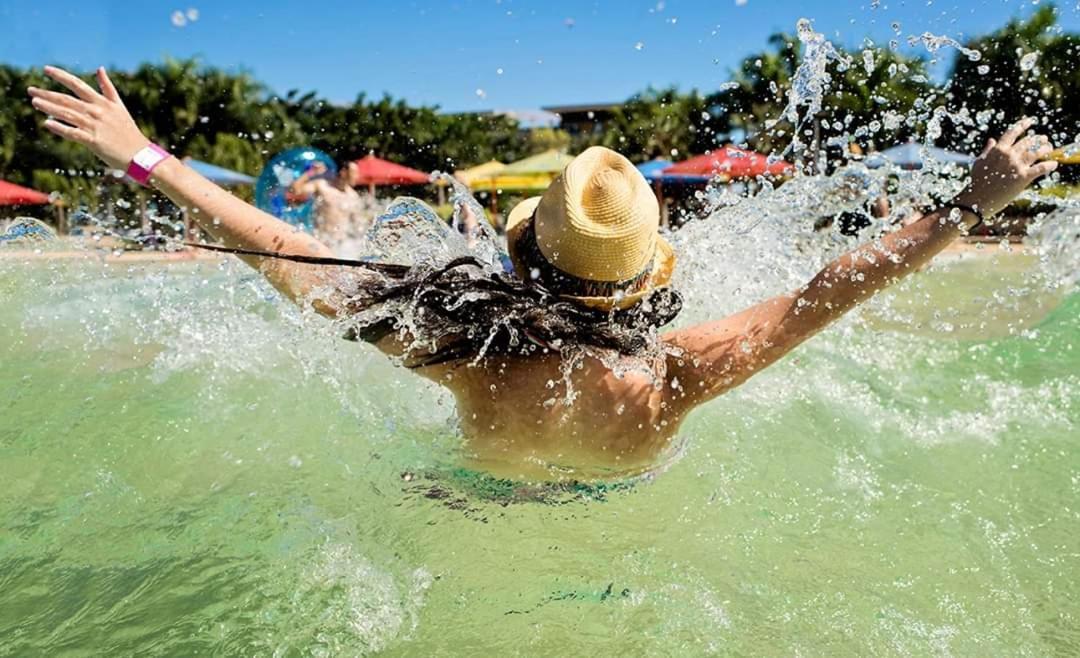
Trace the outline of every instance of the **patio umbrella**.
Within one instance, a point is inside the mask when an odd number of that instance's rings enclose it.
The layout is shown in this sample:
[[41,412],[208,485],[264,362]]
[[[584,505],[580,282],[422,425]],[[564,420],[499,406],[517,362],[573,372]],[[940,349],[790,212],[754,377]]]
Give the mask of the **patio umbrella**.
[[186,165],[214,183],[224,187],[232,187],[246,185],[252,185],[256,182],[254,177],[222,167],[194,159],[186,156],[183,161]]
[[373,196],[375,186],[384,185],[422,185],[430,182],[430,176],[423,172],[379,158],[370,154],[355,161],[358,168],[356,179],[352,183],[356,185],[367,185]]
[[552,149],[542,153],[519,160],[505,166],[484,177],[476,177],[469,185],[475,191],[487,191],[491,193],[491,206],[493,216],[497,211],[497,199],[499,191],[508,190],[522,192],[543,192],[555,177],[562,172],[573,157],[556,149]]
[[0,179],[0,206],[41,205],[52,204],[56,215],[57,229],[60,234],[66,233],[66,215],[63,202],[58,199],[54,202],[49,196],[39,191],[17,185]]
[[42,205],[50,203],[49,196],[45,194],[32,189],[23,187],[15,184],[0,180],[0,205]]
[[674,164],[671,160],[657,158],[637,165],[637,168],[647,180],[652,181],[661,176],[661,172]]
[[500,171],[501,175],[511,176],[540,174],[553,177],[561,173],[575,157],[555,149],[550,150],[513,162]]
[[507,165],[497,160],[492,160],[485,163],[466,169],[456,171],[454,175],[460,181],[470,187],[474,181],[493,177],[499,174]]
[[497,191],[501,190],[524,191],[544,191],[550,184],[553,177],[541,174],[512,176],[514,175],[499,175],[474,180],[470,187],[473,191]]
[[715,151],[680,162],[661,171],[666,175],[680,174],[685,175],[712,176],[718,175],[727,179],[755,178],[759,176],[776,176],[788,174],[794,169],[793,165],[784,161],[770,162],[766,155],[728,145]]
[[945,163],[953,163],[961,165],[969,165],[975,160],[972,156],[914,142],[895,146],[877,153],[871,154],[867,157],[865,162],[868,167],[874,168],[882,166],[888,162],[904,169],[921,169],[927,161],[933,161]]
[[664,171],[674,165],[670,160],[658,158],[638,165],[637,168],[649,182],[665,184],[696,184],[705,183],[711,180],[709,176],[689,174],[669,174]]
[[661,223],[666,226],[669,222],[669,210],[665,200],[664,185],[675,186],[702,184],[709,182],[710,177],[690,174],[667,174],[663,172],[674,164],[669,160],[657,158],[637,165],[637,169],[641,172],[645,179],[651,183],[661,210]]

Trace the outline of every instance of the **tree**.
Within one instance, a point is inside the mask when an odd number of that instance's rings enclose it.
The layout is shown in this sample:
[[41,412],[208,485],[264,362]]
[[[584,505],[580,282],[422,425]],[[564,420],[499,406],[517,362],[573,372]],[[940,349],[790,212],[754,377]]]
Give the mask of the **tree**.
[[[194,60],[168,60],[160,65],[144,64],[131,73],[115,72],[112,76],[126,104],[147,136],[180,156],[191,156],[256,176],[270,156],[291,146],[310,144],[327,151],[339,162],[360,157],[370,152],[420,169],[449,171],[497,157],[515,159],[530,154],[530,144],[515,120],[499,115],[445,115],[435,107],[413,107],[387,96],[371,102],[361,95],[350,105],[334,105],[310,93],[291,92],[279,98],[245,72],[236,74],[201,66]],[[0,111],[0,174],[14,182],[62,193],[70,204],[96,208],[102,195],[114,184],[88,149],[50,136],[40,128],[41,118],[28,102],[11,102]],[[28,85],[51,86],[41,73],[0,65],[0,87],[11,98],[20,98]]]
[[[813,117],[800,115],[800,142],[808,143],[817,138],[821,145],[838,147],[850,141],[861,142],[863,147],[889,146],[910,136],[926,118],[919,113],[919,100],[929,97],[933,90],[923,60],[903,55],[891,49],[869,48],[854,53],[838,48],[830,70],[826,70],[827,82],[821,101],[821,110]],[[769,39],[770,49],[745,58],[734,72],[732,81],[708,100],[727,121],[719,130],[743,136],[752,148],[765,153],[780,152],[792,143],[796,126],[785,117],[793,81],[799,66],[802,45],[797,37],[778,33]]]
[[1057,13],[1053,4],[1039,7],[1027,20],[1013,20],[996,32],[969,41],[966,46],[981,53],[978,61],[958,55],[952,68],[949,92],[954,104],[967,110],[975,119],[976,129],[953,130],[948,141],[953,148],[974,152],[980,148],[988,135],[998,134],[1022,116],[1039,117],[1057,144],[1070,144],[1080,140],[1080,77],[1080,36],[1073,33],[1062,33],[1057,27]]
[[631,98],[622,105],[614,109],[613,116],[599,136],[587,135],[578,147],[599,144],[621,152],[634,161],[643,161],[653,158],[681,158],[715,148],[718,144],[716,133],[717,120],[714,116],[707,100],[695,90],[683,95],[675,88],[659,90],[650,89]]
[[562,150],[567,150],[570,146],[572,139],[570,134],[563,130],[549,127],[538,127],[526,132],[526,146],[530,155],[539,153],[553,149]]

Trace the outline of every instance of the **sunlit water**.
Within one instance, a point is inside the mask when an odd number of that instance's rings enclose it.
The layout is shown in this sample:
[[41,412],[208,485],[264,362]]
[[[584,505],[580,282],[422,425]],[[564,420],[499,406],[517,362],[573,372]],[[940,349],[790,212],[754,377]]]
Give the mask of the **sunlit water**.
[[[1049,284],[1035,256],[1005,254],[947,260],[813,341],[780,364],[694,414],[685,427],[686,453],[670,470],[629,490],[570,492],[544,499],[453,474],[456,438],[450,397],[360,345],[340,341],[327,324],[284,303],[253,273],[234,263],[108,265],[95,261],[0,261],[0,654],[193,655],[199,653],[261,655],[630,654],[842,654],[1067,655],[1080,651],[1080,517],[1080,296]],[[676,244],[685,250],[682,283],[691,293],[686,321],[728,310],[812,264],[759,251],[753,261],[793,264],[752,287],[753,272],[720,264],[713,250],[692,248],[694,226]],[[711,299],[701,280],[721,268]]]
[[[450,396],[360,345],[340,340],[340,328],[282,301],[258,275],[231,261],[126,264],[32,258],[0,256],[0,655],[623,655],[1075,655],[1080,652],[1080,316],[1077,208],[1065,207],[1036,223],[1028,250],[947,257],[837,324],[749,383],[698,410],[682,428],[686,451],[669,469],[639,484],[541,493],[526,485],[487,481],[455,468],[458,437]],[[810,230],[814,219],[865,204],[885,187],[885,172],[853,167],[827,180],[805,176],[748,200],[717,189],[702,196],[714,214],[672,236],[681,258],[675,284],[687,297],[681,324],[722,316],[802,283],[855,240]],[[808,23],[799,23],[805,53],[783,116],[796,123],[820,106],[830,65],[848,65]],[[963,181],[932,167],[900,178],[891,196],[897,212],[953,194]],[[940,133],[940,112],[926,105],[915,118]],[[930,52],[957,42],[927,34],[922,41]]]

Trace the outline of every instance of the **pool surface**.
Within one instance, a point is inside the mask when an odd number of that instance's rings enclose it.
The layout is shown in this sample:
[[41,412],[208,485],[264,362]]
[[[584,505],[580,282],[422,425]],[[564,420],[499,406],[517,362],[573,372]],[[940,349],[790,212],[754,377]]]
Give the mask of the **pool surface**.
[[859,317],[832,328],[750,383],[696,412],[685,425],[686,454],[666,472],[634,487],[533,494],[455,470],[452,401],[445,392],[393,367],[367,347],[338,340],[322,322],[284,304],[253,273],[214,261],[170,265],[0,261],[0,655],[552,655],[1077,655],[1080,649],[1080,298],[1021,291],[1025,259],[980,257],[919,275]]

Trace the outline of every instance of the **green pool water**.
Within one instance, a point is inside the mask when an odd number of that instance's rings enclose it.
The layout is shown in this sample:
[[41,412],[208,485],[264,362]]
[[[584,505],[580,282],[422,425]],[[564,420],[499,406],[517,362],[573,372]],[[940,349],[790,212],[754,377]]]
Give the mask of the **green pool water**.
[[666,472],[633,488],[538,498],[453,473],[454,431],[450,397],[285,306],[252,275],[213,263],[127,266],[84,262],[0,262],[0,656],[589,655],[845,655],[1070,656],[1080,650],[1080,295],[1062,299],[1024,287],[1025,260],[973,259],[920,275],[857,319],[828,330],[771,370],[697,412],[685,426],[686,453]]

